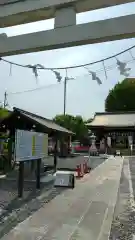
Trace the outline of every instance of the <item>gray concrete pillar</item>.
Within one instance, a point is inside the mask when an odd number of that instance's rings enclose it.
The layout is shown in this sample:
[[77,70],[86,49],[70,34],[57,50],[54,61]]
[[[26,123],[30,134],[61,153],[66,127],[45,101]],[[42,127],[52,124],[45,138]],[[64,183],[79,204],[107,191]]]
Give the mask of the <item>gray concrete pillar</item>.
[[55,21],[54,28],[58,28],[65,27],[69,26],[76,25],[76,13],[74,8],[72,7],[68,7],[70,8],[63,8],[56,10],[55,15]]

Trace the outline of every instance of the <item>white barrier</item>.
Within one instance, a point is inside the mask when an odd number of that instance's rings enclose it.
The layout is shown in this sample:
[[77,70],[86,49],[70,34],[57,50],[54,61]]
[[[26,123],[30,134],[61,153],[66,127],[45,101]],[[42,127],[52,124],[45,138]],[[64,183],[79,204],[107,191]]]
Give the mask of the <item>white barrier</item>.
[[75,184],[75,180],[74,173],[66,172],[59,172],[57,173],[56,174],[56,179],[55,177],[54,187],[63,187],[74,188]]

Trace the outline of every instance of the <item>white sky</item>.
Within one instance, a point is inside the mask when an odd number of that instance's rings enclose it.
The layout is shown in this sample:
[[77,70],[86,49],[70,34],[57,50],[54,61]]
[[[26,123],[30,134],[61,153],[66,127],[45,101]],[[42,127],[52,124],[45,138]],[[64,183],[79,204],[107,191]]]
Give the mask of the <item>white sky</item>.
[[[0,77],[1,81],[0,94],[0,100],[3,101],[5,89],[9,93],[8,100],[10,107],[16,106],[44,116],[50,118],[54,117],[57,114],[63,113],[63,84],[57,84],[55,77],[50,71],[39,71],[38,85],[31,70],[12,66],[12,76],[9,76],[10,69],[10,65],[2,62],[0,64]],[[119,74],[116,67],[116,59],[105,62],[105,66],[114,65],[114,69],[107,71],[108,78],[106,81],[104,71],[97,71],[103,68],[102,64],[97,64],[89,69],[97,72],[97,74],[103,82],[103,84],[99,86],[96,82],[92,81],[91,77],[86,77],[87,71],[83,68],[71,70],[68,71],[68,76],[76,79],[68,82],[67,91],[67,102],[66,113],[76,115],[81,114],[85,119],[92,117],[95,112],[104,111],[104,101],[108,93],[109,89],[113,87],[117,82],[123,79]],[[98,60],[121,51],[135,44],[135,39],[128,39],[130,40],[125,40],[99,44],[87,45],[84,46],[43,52],[7,57],[8,60],[23,64],[41,64],[47,67],[57,67],[82,64]],[[77,24],[94,21],[134,13],[135,3],[131,3],[115,7],[93,11],[77,15]],[[0,33],[6,32],[8,36],[11,36],[35,31],[39,31],[53,28],[54,20],[48,20],[4,29],[0,29]],[[39,90],[32,92],[20,94],[12,94],[10,93],[24,91],[30,89],[43,87]],[[119,57],[120,60],[129,60],[132,58],[128,52]],[[135,74],[134,66],[134,62],[128,66],[132,68],[131,74],[132,78]],[[61,71],[62,76],[65,77],[65,72]],[[131,51],[135,57],[135,49]],[[55,86],[46,87],[51,84]]]

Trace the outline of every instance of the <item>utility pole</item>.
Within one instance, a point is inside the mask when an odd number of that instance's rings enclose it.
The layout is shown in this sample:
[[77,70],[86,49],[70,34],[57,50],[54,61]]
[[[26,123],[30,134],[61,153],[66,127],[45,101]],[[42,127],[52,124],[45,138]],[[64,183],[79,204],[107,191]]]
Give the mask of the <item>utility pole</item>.
[[66,113],[66,102],[67,88],[67,82],[68,78],[67,73],[67,68],[66,71],[66,75],[64,81],[64,116]]
[[3,107],[6,108],[7,104],[7,92],[5,90],[4,96],[4,100]]
[[74,80],[74,78],[70,77],[69,79],[67,70],[66,68],[66,75],[64,81],[64,116],[66,113],[66,109],[67,95],[67,81],[70,80]]

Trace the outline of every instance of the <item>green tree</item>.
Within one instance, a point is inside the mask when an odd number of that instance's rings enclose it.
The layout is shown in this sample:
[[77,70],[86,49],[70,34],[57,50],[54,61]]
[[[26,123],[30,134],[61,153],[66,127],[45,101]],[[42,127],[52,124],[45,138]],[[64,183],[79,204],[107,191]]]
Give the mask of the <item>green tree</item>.
[[110,90],[108,95],[105,101],[105,111],[111,112],[118,111],[135,111],[135,80],[134,78],[130,78],[122,81],[121,83],[117,83],[112,90]]
[[0,119],[2,119],[9,116],[10,113],[9,112],[5,107],[4,109],[1,105],[0,108]]
[[82,138],[83,140],[83,138],[88,136],[88,130],[82,117],[80,116],[75,116],[69,115],[65,114],[67,115],[56,115],[56,116],[53,120],[58,124],[61,126],[66,128],[70,130],[75,133],[75,136],[73,138],[81,141]]

